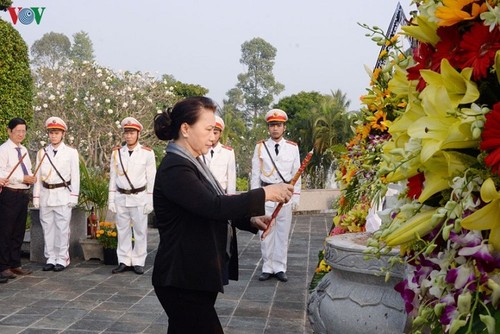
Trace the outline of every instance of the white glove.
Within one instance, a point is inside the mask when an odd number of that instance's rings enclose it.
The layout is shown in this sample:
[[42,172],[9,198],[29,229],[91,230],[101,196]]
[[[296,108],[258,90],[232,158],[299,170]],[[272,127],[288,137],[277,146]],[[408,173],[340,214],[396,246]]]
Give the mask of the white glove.
[[109,203],[108,206],[109,211],[110,211],[115,214],[116,214],[116,208],[115,203]]
[[149,203],[145,205],[143,211],[144,215],[147,215],[153,211],[153,207],[152,204]]
[[77,203],[69,202],[68,205],[68,207],[73,208],[75,207]]
[[33,198],[33,207],[38,209],[40,206],[40,201],[38,197],[37,198]]
[[292,202],[291,207],[292,205],[292,211],[297,211],[298,207],[299,207],[299,203],[295,202]]
[[69,204],[68,202],[68,207],[72,208],[76,207],[76,206],[78,202],[78,198],[76,197],[71,197]]

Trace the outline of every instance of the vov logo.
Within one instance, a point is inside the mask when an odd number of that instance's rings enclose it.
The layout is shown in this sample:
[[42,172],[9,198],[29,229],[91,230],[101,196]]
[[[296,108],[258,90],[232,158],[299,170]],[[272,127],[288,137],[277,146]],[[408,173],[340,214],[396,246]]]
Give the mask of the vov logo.
[[35,21],[37,25],[39,25],[43,15],[46,8],[47,7],[9,7],[8,10],[14,25],[19,21],[21,24],[28,25]]

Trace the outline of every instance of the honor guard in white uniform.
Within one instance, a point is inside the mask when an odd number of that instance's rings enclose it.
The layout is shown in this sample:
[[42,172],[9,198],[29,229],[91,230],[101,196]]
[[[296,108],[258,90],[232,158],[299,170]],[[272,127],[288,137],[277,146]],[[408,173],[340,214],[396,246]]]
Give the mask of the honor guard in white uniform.
[[[285,123],[288,119],[287,114],[281,109],[271,109],[265,117],[270,135],[269,139],[260,141],[256,144],[252,161],[251,189],[282,182],[289,183],[300,167],[300,158],[297,144],[283,138],[286,127]],[[261,249],[263,261],[262,273],[258,280],[264,281],[274,276],[279,280],[285,283],[288,279],[286,274],[287,264],[288,241],[291,226],[292,212],[298,205],[300,197],[301,178],[294,185],[294,193],[290,201],[284,204],[277,217],[274,225],[265,239],[261,241]],[[271,216],[278,203],[272,202],[266,202],[266,215]]]
[[40,208],[40,220],[44,235],[44,254],[47,259],[42,271],[63,271],[70,263],[69,251],[70,229],[70,223],[73,207],[77,205],[80,187],[79,155],[76,149],[65,145],[64,138],[67,127],[65,122],[60,117],[49,117],[45,123],[50,143],[47,147],[39,150],[36,157],[37,175],[37,181],[34,186],[33,195],[33,204],[35,208]]
[[147,254],[147,240],[148,214],[153,211],[153,204],[152,197],[156,168],[155,156],[151,148],[139,144],[140,133],[143,128],[142,124],[133,117],[126,117],[121,123],[125,145],[113,149],[110,163],[109,210],[114,213],[118,232],[118,242],[117,253],[119,264],[112,272],[119,273],[132,269],[136,274],[144,274],[144,266]]
[[212,147],[207,154],[205,154],[203,159],[223,189],[227,194],[236,194],[236,171],[235,156],[233,148],[222,144],[219,140],[222,132],[224,131],[225,124],[221,117],[215,115],[216,121],[214,129],[214,134],[215,138]]

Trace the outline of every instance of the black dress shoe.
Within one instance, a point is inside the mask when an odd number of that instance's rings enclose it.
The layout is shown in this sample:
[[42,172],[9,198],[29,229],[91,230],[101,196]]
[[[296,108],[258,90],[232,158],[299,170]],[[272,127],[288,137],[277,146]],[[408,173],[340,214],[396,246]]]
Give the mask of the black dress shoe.
[[54,270],[55,266],[54,264],[48,263],[44,265],[42,269],[42,271],[50,271]]
[[17,277],[10,269],[6,269],[0,273],[0,278],[13,279]]
[[62,271],[66,268],[62,265],[58,264],[57,263],[54,267],[53,271],[58,272]]
[[129,268],[129,267],[122,263],[120,263],[119,266],[112,270],[112,272],[113,274],[118,273],[124,272],[130,269]]
[[287,282],[288,281],[287,274],[286,276],[285,272],[279,272],[275,274],[275,276],[279,281],[283,282]]
[[135,265],[137,266],[133,266],[133,269],[136,274],[140,275],[144,274],[144,270],[143,266],[141,266]]
[[271,278],[272,274],[264,272],[259,276],[259,281],[265,281]]
[[7,283],[8,282],[8,278],[2,277],[0,277],[0,283]]

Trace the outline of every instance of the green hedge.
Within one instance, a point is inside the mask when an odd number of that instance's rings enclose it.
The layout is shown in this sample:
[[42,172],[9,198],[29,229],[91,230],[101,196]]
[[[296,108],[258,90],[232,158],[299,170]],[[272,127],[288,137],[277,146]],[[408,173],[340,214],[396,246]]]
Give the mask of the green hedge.
[[0,19],[0,143],[7,139],[6,127],[9,120],[15,117],[19,117],[24,118],[30,125],[33,117],[33,83],[30,69],[28,53],[28,48],[18,31],[14,29],[12,25]]

